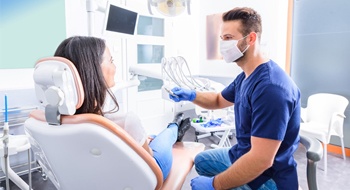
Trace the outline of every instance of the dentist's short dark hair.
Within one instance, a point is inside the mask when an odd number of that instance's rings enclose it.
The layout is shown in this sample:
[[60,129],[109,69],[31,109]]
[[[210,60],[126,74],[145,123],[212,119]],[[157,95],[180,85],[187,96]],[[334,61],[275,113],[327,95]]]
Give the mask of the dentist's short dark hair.
[[254,9],[247,7],[237,7],[227,12],[223,13],[222,18],[223,22],[236,20],[240,20],[241,22],[242,28],[239,29],[241,33],[245,36],[252,32],[256,32],[258,36],[260,40],[261,39],[262,27],[261,20],[261,16]]

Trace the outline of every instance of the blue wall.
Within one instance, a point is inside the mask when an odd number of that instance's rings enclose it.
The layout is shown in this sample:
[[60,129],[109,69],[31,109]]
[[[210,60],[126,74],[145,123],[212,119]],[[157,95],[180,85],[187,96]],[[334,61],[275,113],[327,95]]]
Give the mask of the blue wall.
[[32,68],[37,60],[40,58],[53,55],[56,48],[61,41],[66,38],[65,9],[65,0],[0,0],[0,69]]
[[[302,96],[302,107],[306,107],[307,99],[311,94],[323,92],[328,93],[333,93],[345,96],[350,102],[350,10],[350,0],[295,0],[294,3],[292,47],[291,76],[300,88]],[[350,104],[346,110],[345,114],[347,117],[344,124],[344,140],[345,146],[350,148]],[[339,138],[333,138],[331,141],[332,144],[340,144]]]

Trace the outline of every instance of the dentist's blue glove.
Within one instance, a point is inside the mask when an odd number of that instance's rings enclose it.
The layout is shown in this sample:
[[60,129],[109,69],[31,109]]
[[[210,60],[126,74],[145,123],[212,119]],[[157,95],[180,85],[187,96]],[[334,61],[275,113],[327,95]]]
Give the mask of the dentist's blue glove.
[[199,176],[197,177],[192,179],[191,182],[191,186],[192,190],[214,190],[213,183],[213,181],[214,177]]
[[195,90],[191,90],[178,87],[176,87],[172,89],[172,92],[177,96],[169,95],[169,98],[176,102],[185,101],[192,101],[196,98],[196,94]]

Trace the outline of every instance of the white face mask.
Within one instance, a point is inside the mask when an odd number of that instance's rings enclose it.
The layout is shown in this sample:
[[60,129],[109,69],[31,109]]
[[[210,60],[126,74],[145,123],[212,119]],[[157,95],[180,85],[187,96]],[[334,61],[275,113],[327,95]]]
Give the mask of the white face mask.
[[220,51],[224,59],[227,63],[230,63],[235,61],[241,57],[242,57],[249,47],[249,44],[243,52],[240,51],[237,45],[239,40],[241,40],[247,37],[248,35],[238,40],[226,40],[228,41],[221,40],[220,43]]

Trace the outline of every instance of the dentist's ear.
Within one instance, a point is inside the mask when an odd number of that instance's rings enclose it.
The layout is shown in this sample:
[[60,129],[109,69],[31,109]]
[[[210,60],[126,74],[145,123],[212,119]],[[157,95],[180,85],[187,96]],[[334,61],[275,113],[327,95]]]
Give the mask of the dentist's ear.
[[258,37],[257,33],[253,32],[252,31],[249,35],[248,40],[249,40],[248,43],[249,45],[253,45],[258,39]]

